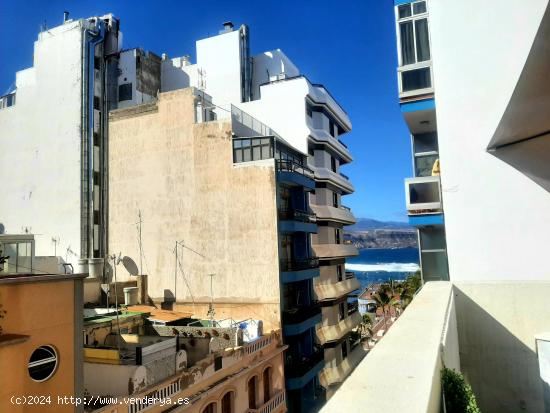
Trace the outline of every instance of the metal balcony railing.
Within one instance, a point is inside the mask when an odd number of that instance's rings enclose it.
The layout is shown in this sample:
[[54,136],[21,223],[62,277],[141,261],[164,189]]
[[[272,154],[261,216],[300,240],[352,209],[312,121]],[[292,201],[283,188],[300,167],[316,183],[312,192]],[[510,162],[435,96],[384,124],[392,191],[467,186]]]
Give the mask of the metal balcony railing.
[[347,310],[348,317],[352,315],[354,312],[358,311],[358,302],[353,302],[355,303],[348,304],[348,312]]
[[282,314],[283,324],[298,324],[315,316],[321,313],[320,305],[316,302],[312,302],[309,306],[298,306],[291,308],[287,310],[283,310]]
[[339,143],[347,149],[348,147],[342,140],[338,139],[337,139]]
[[405,180],[406,202],[409,215],[422,214],[437,213],[442,211],[442,204],[440,178],[439,176],[429,176],[425,177],[409,178]]
[[324,359],[324,351],[320,349],[316,349],[311,355],[305,356],[294,356],[288,353],[286,361],[287,369],[285,369],[285,377],[290,378],[302,377]]
[[298,271],[310,269],[318,268],[319,264],[318,258],[308,258],[304,259],[284,259],[280,261],[281,266],[281,270],[286,272],[291,271]]
[[352,271],[345,271],[345,277],[346,279],[350,279],[355,278],[355,273]]
[[347,180],[349,180],[349,177],[346,175],[340,172],[340,176],[341,176]]
[[303,222],[307,223],[311,223],[316,221],[316,215],[307,211],[297,209],[289,208],[283,208],[278,211],[279,219],[284,220],[290,220]]
[[284,172],[296,172],[308,177],[309,178],[314,179],[314,172],[306,166],[297,163],[293,161],[287,160],[278,159],[276,162],[276,167],[277,171]]

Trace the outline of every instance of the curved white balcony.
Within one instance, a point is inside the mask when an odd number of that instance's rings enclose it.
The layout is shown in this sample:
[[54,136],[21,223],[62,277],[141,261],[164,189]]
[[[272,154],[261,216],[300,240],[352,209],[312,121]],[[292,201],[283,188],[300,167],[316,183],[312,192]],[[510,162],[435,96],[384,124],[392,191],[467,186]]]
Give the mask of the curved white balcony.
[[311,209],[316,214],[317,220],[321,220],[334,221],[342,223],[346,225],[351,225],[356,223],[356,219],[350,209],[342,206],[340,207],[335,207],[327,205],[318,205],[310,204]]
[[322,386],[327,387],[331,385],[343,382],[360,362],[367,353],[360,344],[351,351],[349,355],[336,366],[332,367],[328,366],[321,371],[319,378]]
[[321,284],[315,283],[314,288],[316,296],[318,301],[322,301],[333,300],[346,295],[360,288],[360,284],[358,280],[353,275],[351,277],[338,282],[334,283]]
[[310,138],[313,142],[323,144],[329,147],[339,155],[344,162],[341,163],[348,163],[353,161],[353,157],[348,149],[339,139],[334,137],[324,129],[314,128],[310,127]]
[[323,345],[326,343],[338,340],[350,332],[354,328],[361,323],[362,319],[361,315],[358,311],[354,311],[335,325],[327,325],[320,328],[316,330],[317,337],[320,344]]
[[326,259],[333,258],[354,256],[358,255],[358,250],[354,245],[350,244],[313,244],[312,248],[316,256],[320,259]]
[[315,180],[323,182],[329,182],[341,189],[344,193],[349,194],[354,192],[355,190],[353,185],[348,178],[338,173],[334,172],[327,168],[321,167],[309,166],[314,171],[315,175]]

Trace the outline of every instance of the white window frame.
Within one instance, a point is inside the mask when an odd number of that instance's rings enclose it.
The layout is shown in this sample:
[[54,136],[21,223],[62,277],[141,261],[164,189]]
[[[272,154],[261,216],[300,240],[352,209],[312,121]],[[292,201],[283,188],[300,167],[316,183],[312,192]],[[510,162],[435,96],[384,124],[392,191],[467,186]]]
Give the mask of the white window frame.
[[[425,214],[441,213],[443,207],[441,191],[440,176],[429,176],[427,177],[423,177],[409,178],[405,179],[406,204],[407,210],[409,214],[418,215],[414,212],[424,210],[430,210],[430,212]],[[410,204],[410,188],[411,184],[428,183],[432,183],[437,181],[438,185],[438,196],[439,200],[435,202],[425,203],[418,203]]]
[[[399,7],[403,5],[403,4],[395,6],[396,25],[396,31],[398,54],[398,87],[400,98],[423,94],[433,93],[434,90],[433,85],[432,54],[432,48],[430,32],[429,12],[427,0],[420,0],[405,4],[410,5],[412,11],[414,4],[423,1],[426,3],[426,12],[399,19]],[[405,72],[423,68],[429,68],[430,72],[430,77],[431,87],[404,92],[403,93],[402,78],[402,73]],[[413,36],[415,63],[406,65],[403,65],[402,59],[402,55],[400,23],[406,22],[411,20],[413,23]],[[416,42],[416,27],[414,23],[415,20],[425,19],[427,20],[428,30],[428,41],[430,53],[430,59],[422,62],[418,62]]]

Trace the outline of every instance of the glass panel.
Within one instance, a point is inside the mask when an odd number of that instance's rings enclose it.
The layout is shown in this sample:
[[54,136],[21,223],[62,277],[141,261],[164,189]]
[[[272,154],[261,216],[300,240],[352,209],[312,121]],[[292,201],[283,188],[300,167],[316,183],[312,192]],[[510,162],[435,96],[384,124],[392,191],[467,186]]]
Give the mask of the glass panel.
[[446,249],[445,231],[443,227],[426,227],[419,230],[420,239],[420,250],[441,250]]
[[13,243],[14,244],[3,244],[3,251],[2,255],[8,257],[4,265],[4,273],[13,273],[17,272],[16,264],[17,260],[17,244]]
[[235,151],[235,162],[238,163],[242,162],[243,160],[242,149],[241,151],[240,149]]
[[416,42],[417,52],[417,62],[425,61],[430,59],[430,52],[429,41],[428,26],[427,19],[420,19],[415,21]]
[[409,21],[408,22],[400,23],[399,27],[400,27],[401,56],[401,64],[403,65],[412,64],[416,62],[414,53],[413,22]]
[[399,19],[409,17],[411,16],[411,5],[409,4],[403,4],[405,5],[400,5],[398,8],[398,13]]
[[431,203],[440,202],[439,191],[439,182],[436,181],[432,182],[414,183],[409,185],[410,204]]
[[413,136],[414,144],[414,153],[416,154],[426,152],[438,152],[438,141],[436,132],[429,132],[431,133],[416,134]]
[[435,162],[439,157],[438,153],[433,155],[417,156],[415,158],[415,177],[421,177],[432,176],[432,170]]
[[260,146],[257,146],[253,147],[253,160],[258,160],[262,159],[261,156],[261,148]]
[[18,254],[17,252],[18,257],[17,264],[17,272],[22,273],[28,272],[32,272],[32,265],[31,242],[23,242],[17,244],[18,248]]
[[418,14],[426,13],[426,2],[424,1],[421,2],[413,3],[413,14],[417,15]]
[[251,150],[250,148],[247,148],[243,149],[243,162],[248,162],[252,160],[251,155]]
[[402,92],[404,92],[421,89],[432,87],[431,86],[430,68],[429,67],[425,68],[406,71],[401,73],[402,79]]
[[268,159],[271,157],[270,150],[270,146],[266,145],[265,145],[261,147],[261,159]]
[[423,278],[425,282],[431,281],[444,280],[449,280],[448,271],[447,255],[445,251],[439,252],[424,252],[421,254],[422,260],[422,272]]
[[241,140],[240,140],[236,139],[238,140],[233,140],[233,147],[236,148],[240,148],[241,146]]

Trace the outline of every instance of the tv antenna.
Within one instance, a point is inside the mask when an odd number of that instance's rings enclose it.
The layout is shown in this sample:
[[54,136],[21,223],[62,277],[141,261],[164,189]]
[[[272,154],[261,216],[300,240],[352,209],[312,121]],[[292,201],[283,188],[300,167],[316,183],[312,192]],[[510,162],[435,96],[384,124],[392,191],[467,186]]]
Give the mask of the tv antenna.
[[51,240],[54,245],[54,256],[57,256],[56,250],[58,245],[60,241],[60,237],[58,236],[56,237],[52,237]]
[[178,259],[178,247],[180,246],[201,257],[204,259],[208,259],[206,256],[198,252],[185,244],[183,240],[179,241],[175,241],[175,246],[174,250],[175,256],[175,260],[174,283],[174,302],[176,302],[177,296],[177,277],[179,260]]
[[210,292],[211,300],[207,314],[207,315],[211,320],[211,324],[212,328],[214,326],[214,322],[215,312],[213,300],[213,278],[215,275],[215,273],[209,273],[211,274],[207,274],[210,278]]
[[142,222],[143,224],[141,210],[138,210],[138,217],[139,219],[137,223],[136,221],[136,228],[138,232],[139,251],[140,261],[140,266],[139,271],[140,275],[143,275],[142,268],[142,259],[143,255],[142,240]]
[[117,323],[117,328],[118,332],[117,337],[117,348],[120,354],[120,328],[119,319],[118,298],[117,283],[116,268],[118,264],[122,261],[121,257],[121,253],[119,252],[118,257],[115,253],[108,257],[113,261],[113,267],[115,286],[114,284],[115,290],[115,311]]

